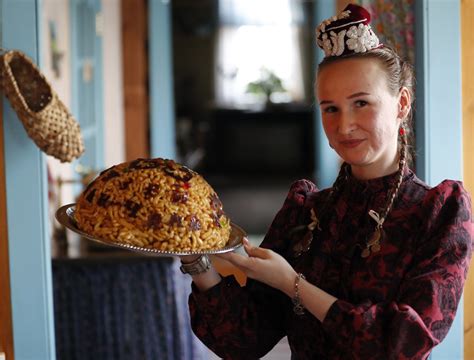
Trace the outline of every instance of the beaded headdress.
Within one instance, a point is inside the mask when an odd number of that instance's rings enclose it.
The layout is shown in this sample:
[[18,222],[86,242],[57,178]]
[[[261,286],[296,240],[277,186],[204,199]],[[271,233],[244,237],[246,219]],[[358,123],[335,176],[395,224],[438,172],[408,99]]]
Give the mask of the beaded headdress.
[[355,53],[362,53],[382,46],[377,36],[372,30],[370,24],[371,17],[369,12],[363,7],[354,4],[350,4],[338,15],[332,17],[321,22],[316,29],[316,40],[319,47],[324,50],[325,57],[343,56]]

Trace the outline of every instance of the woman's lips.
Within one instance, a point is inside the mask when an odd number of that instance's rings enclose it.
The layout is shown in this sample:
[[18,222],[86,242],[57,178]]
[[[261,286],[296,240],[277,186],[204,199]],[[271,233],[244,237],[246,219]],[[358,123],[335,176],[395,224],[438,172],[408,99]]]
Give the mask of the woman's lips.
[[356,147],[364,141],[363,139],[352,139],[350,140],[346,140],[340,141],[340,143],[343,147],[348,148],[354,148]]

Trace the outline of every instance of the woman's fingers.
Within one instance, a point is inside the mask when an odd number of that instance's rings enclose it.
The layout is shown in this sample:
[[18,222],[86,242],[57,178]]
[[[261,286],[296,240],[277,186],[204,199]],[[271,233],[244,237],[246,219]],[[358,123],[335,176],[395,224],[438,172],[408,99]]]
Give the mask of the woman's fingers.
[[244,257],[242,255],[232,252],[226,252],[228,253],[216,254],[215,255],[215,256],[228,261],[235,265],[236,265],[236,263],[241,261],[240,258],[240,257]]
[[244,270],[248,268],[249,267],[250,259],[249,257],[239,254],[233,252],[229,252],[229,253],[220,254],[216,254],[216,256],[223,259],[228,261],[242,270]]
[[[292,273],[290,282],[294,280],[294,271],[286,260],[278,254],[269,249],[254,247],[244,242],[244,248],[248,255],[248,256],[232,252],[216,255],[228,261],[240,270],[246,274],[249,278],[257,280],[277,289],[286,289],[288,286],[288,278],[287,274]],[[279,276],[280,273],[286,276]]]
[[244,248],[247,254],[251,257],[253,257],[265,259],[269,258],[270,254],[270,252],[266,249],[258,247],[251,246],[250,244],[246,245],[244,242]]

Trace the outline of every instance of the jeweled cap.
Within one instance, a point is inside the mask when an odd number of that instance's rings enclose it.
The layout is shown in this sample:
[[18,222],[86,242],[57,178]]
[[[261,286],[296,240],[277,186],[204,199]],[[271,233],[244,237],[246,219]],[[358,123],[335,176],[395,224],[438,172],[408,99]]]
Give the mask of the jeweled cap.
[[358,5],[350,4],[338,15],[332,17],[321,22],[316,29],[316,40],[319,47],[324,50],[325,57],[344,56],[355,53],[362,53],[382,46],[377,36],[372,30],[370,24],[371,17],[369,12],[364,8]]

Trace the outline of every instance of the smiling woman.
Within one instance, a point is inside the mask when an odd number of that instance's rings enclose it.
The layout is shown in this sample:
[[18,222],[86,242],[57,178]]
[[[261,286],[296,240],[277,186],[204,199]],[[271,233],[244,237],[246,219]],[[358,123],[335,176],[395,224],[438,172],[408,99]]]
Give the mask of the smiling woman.
[[328,189],[320,190],[308,180],[299,180],[292,185],[281,209],[277,215],[259,248],[243,243],[248,256],[232,253],[220,255],[242,270],[250,280],[242,288],[231,277],[221,279],[212,268],[194,277],[190,308],[193,328],[202,341],[223,358],[258,358],[267,353],[283,337],[287,335],[293,358],[362,359],[427,359],[433,348],[445,338],[453,322],[461,296],[471,256],[473,229],[470,197],[460,181],[446,180],[431,188],[415,175],[407,161],[413,82],[412,68],[390,48],[380,43],[370,27],[370,14],[362,7],[350,4],[342,13],[322,22],[316,32],[318,45],[324,50],[326,58],[320,65],[317,80],[317,89],[326,135],[331,145],[344,161],[335,183]]
[[330,66],[320,66],[317,82],[317,95],[320,100],[323,126],[331,146],[340,156],[351,164],[354,175],[362,179],[369,179],[376,175],[381,176],[390,174],[396,171],[398,167],[396,156],[398,149],[397,133],[402,121],[411,110],[411,97],[408,88],[403,87],[401,92],[394,91],[390,88],[383,62],[373,57],[368,59],[354,59],[335,62]]

